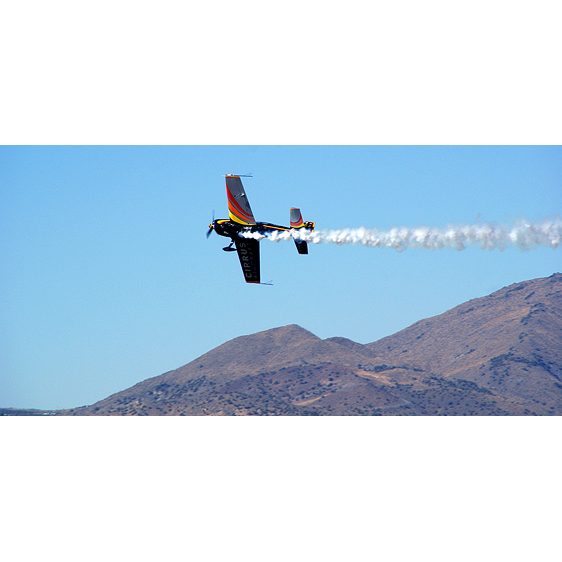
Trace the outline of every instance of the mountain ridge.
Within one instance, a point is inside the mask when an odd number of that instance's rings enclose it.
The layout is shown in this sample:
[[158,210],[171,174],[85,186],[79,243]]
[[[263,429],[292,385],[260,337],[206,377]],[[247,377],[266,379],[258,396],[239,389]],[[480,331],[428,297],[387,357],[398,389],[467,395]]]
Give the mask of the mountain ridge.
[[[470,300],[436,317],[422,320],[395,334],[367,345],[370,350],[391,360],[414,361],[421,368],[429,370],[442,377],[469,380],[506,395],[522,398],[535,399],[537,392],[548,395],[550,401],[560,402],[558,396],[562,379],[562,275],[557,273],[547,278],[531,280],[505,287],[485,297]],[[532,385],[526,375],[533,370]]]
[[146,380],[89,406],[49,413],[57,415],[562,415],[562,274],[556,273],[549,277],[515,283],[483,297],[470,300],[439,315],[421,320],[395,334],[367,344],[360,344],[343,337],[320,338],[295,323],[232,339],[179,368]]

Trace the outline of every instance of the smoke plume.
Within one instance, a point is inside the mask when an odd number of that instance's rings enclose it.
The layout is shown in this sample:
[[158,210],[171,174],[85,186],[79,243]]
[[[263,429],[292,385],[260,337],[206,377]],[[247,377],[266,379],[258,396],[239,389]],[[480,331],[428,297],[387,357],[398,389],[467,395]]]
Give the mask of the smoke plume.
[[317,244],[324,243],[333,243],[338,245],[361,244],[372,247],[392,248],[400,252],[409,248],[437,250],[447,248],[462,250],[469,246],[477,245],[482,249],[492,250],[496,249],[503,250],[508,247],[518,247],[521,251],[539,246],[556,248],[562,243],[562,219],[558,218],[531,223],[524,219],[519,220],[513,227],[502,227],[494,223],[479,223],[471,225],[448,225],[443,228],[421,226],[413,228],[401,227],[386,230],[359,228],[354,229],[326,230],[313,231],[292,229],[288,231],[275,231],[264,235],[256,232],[240,234],[241,236],[260,240],[266,238],[274,241],[298,239]]

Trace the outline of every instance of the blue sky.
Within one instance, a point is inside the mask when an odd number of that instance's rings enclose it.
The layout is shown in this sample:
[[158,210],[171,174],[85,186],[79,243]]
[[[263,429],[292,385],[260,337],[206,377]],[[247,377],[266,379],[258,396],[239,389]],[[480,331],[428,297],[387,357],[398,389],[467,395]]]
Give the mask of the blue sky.
[[0,196],[1,260],[8,273],[0,281],[0,312],[2,317],[0,407],[63,408],[90,404],[136,383],[178,367],[234,337],[295,322],[320,337],[343,336],[362,343],[371,342],[452,307],[516,282],[562,271],[562,249],[539,248],[524,252],[512,247],[500,252],[471,247],[464,250],[407,250],[312,244],[308,256],[298,256],[293,243],[261,241],[262,279],[274,281],[273,287],[245,284],[236,255],[220,251],[227,240],[214,234],[207,241],[204,234],[212,216],[227,217],[224,173],[254,173],[243,181],[256,219],[288,225],[290,206],[300,206],[305,220],[315,220],[317,229],[414,227],[493,221],[509,225],[522,216],[531,221],[562,215],[562,149],[555,146],[246,146],[5,146],[0,148],[0,175],[3,188]]

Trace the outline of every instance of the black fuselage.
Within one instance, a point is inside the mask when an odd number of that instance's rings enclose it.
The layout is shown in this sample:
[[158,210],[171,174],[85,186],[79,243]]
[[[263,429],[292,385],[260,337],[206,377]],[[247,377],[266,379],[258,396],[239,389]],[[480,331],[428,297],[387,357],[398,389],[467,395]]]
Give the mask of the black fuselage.
[[209,226],[214,229],[216,233],[222,236],[231,238],[233,240],[242,233],[255,233],[255,232],[266,235],[268,232],[279,231],[287,231],[292,230],[288,227],[267,223],[259,222],[253,225],[243,225],[227,219],[217,219]]

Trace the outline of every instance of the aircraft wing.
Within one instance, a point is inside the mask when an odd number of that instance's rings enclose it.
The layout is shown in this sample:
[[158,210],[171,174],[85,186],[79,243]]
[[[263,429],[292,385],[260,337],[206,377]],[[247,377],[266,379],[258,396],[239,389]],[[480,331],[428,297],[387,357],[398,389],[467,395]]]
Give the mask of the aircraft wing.
[[260,272],[259,249],[259,241],[255,239],[250,239],[235,237],[234,240],[236,248],[246,282],[253,283],[260,283]]
[[236,223],[244,225],[255,225],[256,223],[241,181],[239,176],[226,175],[226,184],[228,204],[230,220]]

